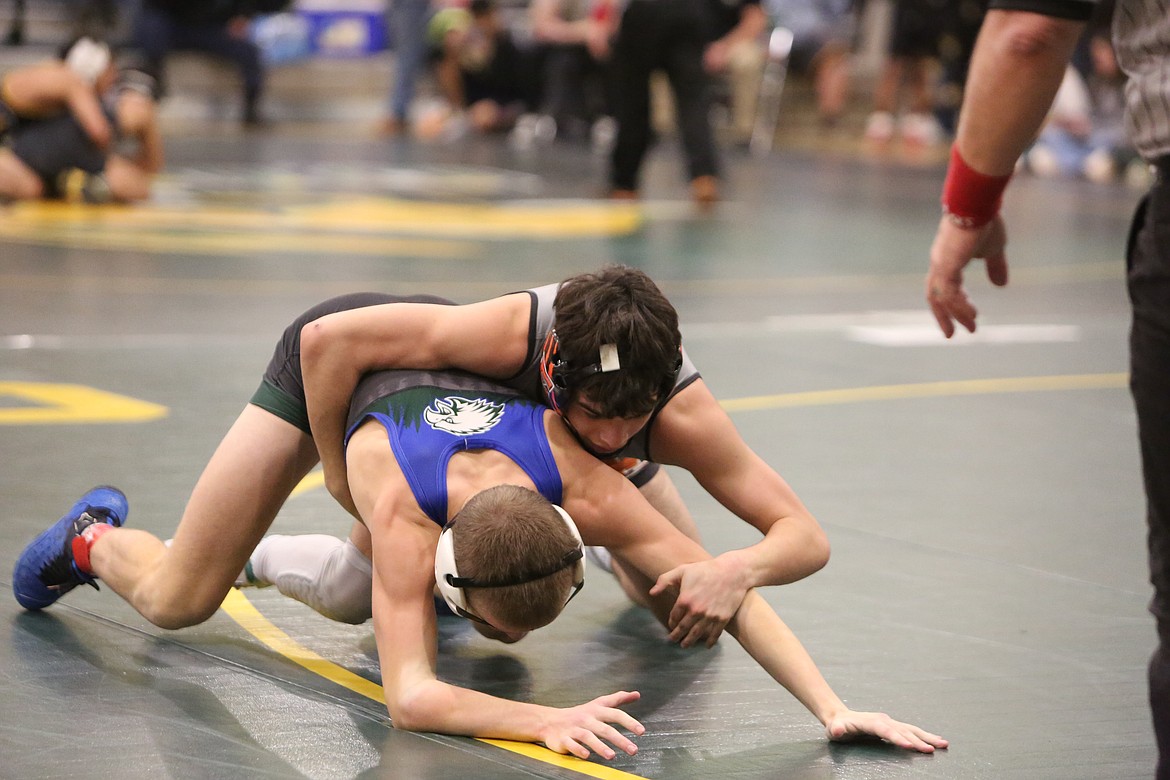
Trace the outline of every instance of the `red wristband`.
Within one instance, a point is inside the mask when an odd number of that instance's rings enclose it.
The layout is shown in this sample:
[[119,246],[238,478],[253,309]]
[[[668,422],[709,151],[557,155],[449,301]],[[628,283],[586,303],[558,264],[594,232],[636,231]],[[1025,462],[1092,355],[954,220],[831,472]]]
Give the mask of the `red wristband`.
[[979,228],[991,221],[999,212],[1003,194],[1012,175],[990,176],[972,169],[963,159],[956,143],[952,147],[949,166],[942,196],[943,211],[955,224],[965,228]]

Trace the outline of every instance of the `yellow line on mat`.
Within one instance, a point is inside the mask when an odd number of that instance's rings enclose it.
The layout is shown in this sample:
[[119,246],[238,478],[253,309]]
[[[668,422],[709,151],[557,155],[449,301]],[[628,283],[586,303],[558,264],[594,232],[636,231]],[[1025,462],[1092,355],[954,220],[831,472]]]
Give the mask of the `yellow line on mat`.
[[[323,678],[381,704],[385,701],[381,686],[325,659],[301,645],[278,628],[256,609],[241,591],[233,588],[220,606],[234,621],[263,644],[282,656]],[[641,780],[639,776],[569,756],[559,754],[535,744],[483,739],[485,743],[587,776],[609,780]]]
[[1035,392],[1080,389],[1113,389],[1126,387],[1128,379],[1127,373],[1106,373],[1102,374],[1064,375],[1013,378],[946,381],[837,389],[748,397],[724,401],[720,403],[726,411],[749,411],[804,406],[829,405],[871,401],[1002,393]]
[[379,702],[384,701],[382,687],[344,668],[325,659],[301,645],[278,628],[256,609],[240,590],[232,588],[221,606],[233,620],[262,643],[282,656],[314,673],[361,695]]

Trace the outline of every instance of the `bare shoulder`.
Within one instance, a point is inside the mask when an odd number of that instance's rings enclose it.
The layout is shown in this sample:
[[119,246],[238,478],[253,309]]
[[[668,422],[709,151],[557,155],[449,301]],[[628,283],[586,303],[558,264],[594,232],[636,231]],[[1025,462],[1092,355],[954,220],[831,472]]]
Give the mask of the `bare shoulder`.
[[675,445],[710,426],[713,420],[726,418],[726,414],[702,378],[697,378],[670,399],[655,418],[651,435],[651,449],[658,461],[659,449],[668,444]]
[[655,462],[682,467],[698,477],[702,473],[722,470],[727,463],[747,454],[747,446],[728,413],[700,378],[672,398],[655,419],[650,441],[650,452]]

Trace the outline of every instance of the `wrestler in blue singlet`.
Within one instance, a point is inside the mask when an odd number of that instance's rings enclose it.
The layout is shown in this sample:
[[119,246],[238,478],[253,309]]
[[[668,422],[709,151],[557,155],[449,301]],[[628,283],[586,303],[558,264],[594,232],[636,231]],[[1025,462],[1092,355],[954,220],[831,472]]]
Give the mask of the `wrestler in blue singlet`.
[[545,407],[519,396],[515,391],[475,376],[459,372],[431,372],[412,370],[392,370],[366,375],[354,394],[347,437],[367,419],[376,419],[385,427],[391,447],[420,508],[439,526],[447,523],[447,468],[450,458],[459,451],[491,449],[507,455],[534,481],[537,492],[554,504],[562,503],[562,481],[548,442],[544,424]]

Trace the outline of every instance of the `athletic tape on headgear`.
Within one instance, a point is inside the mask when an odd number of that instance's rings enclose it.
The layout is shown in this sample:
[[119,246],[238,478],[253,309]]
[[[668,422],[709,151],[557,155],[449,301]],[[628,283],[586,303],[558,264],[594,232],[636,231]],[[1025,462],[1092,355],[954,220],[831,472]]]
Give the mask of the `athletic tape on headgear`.
[[[609,343],[600,345],[598,362],[574,368],[560,356],[559,338],[552,328],[544,341],[540,363],[540,374],[543,388],[553,409],[563,415],[567,409],[573,389],[593,374],[616,371],[622,368],[616,344]],[[681,348],[676,360],[664,376],[660,392],[660,401],[666,398],[675,385],[682,363]]]
[[613,372],[622,368],[617,345],[612,343],[602,344],[599,349],[599,358],[597,362],[574,368],[560,356],[559,338],[555,329],[551,329],[544,343],[540,368],[542,383],[554,410],[561,412],[567,407],[569,393],[583,381],[594,374]]
[[108,45],[88,37],[81,37],[71,46],[65,56],[64,61],[73,72],[89,84],[94,84],[99,76],[108,68],[111,62],[111,52]]
[[440,593],[453,612],[464,617],[476,617],[467,605],[465,588],[482,588],[505,587],[527,583],[548,577],[572,565],[573,569],[573,590],[565,603],[572,599],[584,584],[585,570],[584,545],[577,527],[567,512],[560,506],[553,504],[553,508],[558,512],[577,544],[576,548],[568,553],[554,568],[514,579],[498,581],[479,580],[461,577],[458,572],[454,552],[454,521],[448,523],[440,535],[435,556],[435,580]]

